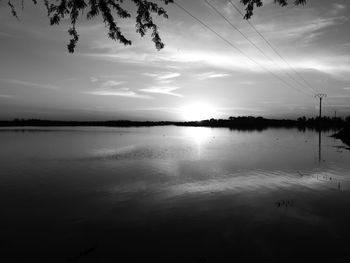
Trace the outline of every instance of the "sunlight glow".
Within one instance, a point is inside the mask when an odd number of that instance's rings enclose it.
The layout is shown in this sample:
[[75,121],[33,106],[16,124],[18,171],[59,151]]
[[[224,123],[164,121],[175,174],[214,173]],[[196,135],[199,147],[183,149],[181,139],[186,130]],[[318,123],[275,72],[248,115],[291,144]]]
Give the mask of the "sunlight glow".
[[217,110],[213,107],[210,105],[202,103],[196,103],[198,104],[194,104],[182,107],[179,110],[182,118],[187,121],[197,121],[206,120],[212,118],[216,118],[218,114]]

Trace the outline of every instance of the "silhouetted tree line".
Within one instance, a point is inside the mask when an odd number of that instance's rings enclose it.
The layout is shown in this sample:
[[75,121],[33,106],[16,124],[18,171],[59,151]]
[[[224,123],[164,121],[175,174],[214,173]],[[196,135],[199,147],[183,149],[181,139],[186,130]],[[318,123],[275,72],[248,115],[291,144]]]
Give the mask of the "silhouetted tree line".
[[236,129],[249,130],[253,129],[260,130],[271,127],[292,128],[307,129],[305,128],[314,129],[338,129],[350,126],[350,116],[345,119],[337,117],[337,118],[324,117],[320,118],[306,118],[305,116],[301,117],[296,120],[284,119],[267,119],[262,117],[244,116],[237,117],[230,117],[227,119],[213,119],[198,121],[181,122],[165,121],[135,121],[127,120],[105,121],[59,121],[51,120],[29,119],[15,119],[11,121],[0,121],[0,126],[5,127],[26,127],[31,126],[40,127],[69,126],[73,127],[80,126],[95,126],[118,127],[130,127],[153,126],[164,126],[168,125],[181,126],[212,127],[226,127]]
[[307,129],[326,130],[335,129],[339,129],[345,126],[345,123],[350,121],[350,116],[345,120],[341,118],[337,118],[323,117],[321,119],[317,118],[306,118],[305,116],[301,117],[296,120],[286,119],[267,119],[262,117],[244,116],[237,117],[230,117],[227,119],[215,119],[205,120],[197,122],[186,122],[181,125],[188,126],[193,126],[216,127],[227,127],[235,129],[246,130],[261,130],[266,129],[271,127],[290,128],[297,128],[301,130]]
[[36,127],[68,127],[91,126],[95,126],[118,127],[131,127],[136,126],[134,127],[149,126],[160,126],[173,125],[175,122],[163,121],[156,122],[150,121],[133,121],[127,120],[105,121],[63,121],[51,120],[29,119],[15,119],[11,121],[0,121],[0,126],[5,127],[5,126],[12,127],[27,127],[31,126]]

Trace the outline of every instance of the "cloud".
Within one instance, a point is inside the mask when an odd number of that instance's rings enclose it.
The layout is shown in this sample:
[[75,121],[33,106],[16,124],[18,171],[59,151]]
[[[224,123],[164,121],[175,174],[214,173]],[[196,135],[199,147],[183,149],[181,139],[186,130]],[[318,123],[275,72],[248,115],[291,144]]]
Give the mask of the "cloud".
[[340,55],[324,54],[318,58],[314,55],[313,57],[306,58],[293,61],[293,68],[304,70],[310,70],[310,69],[314,70],[335,76],[343,78],[347,78],[350,71],[350,66],[348,62],[350,58],[350,56],[346,55]]
[[[247,72],[260,74],[263,73],[268,73],[264,68],[272,72],[288,71],[290,68],[287,64],[273,63],[267,59],[259,58],[253,58],[257,64],[243,56],[234,52],[228,52],[192,50],[185,50],[179,53],[169,48],[154,56],[148,61],[141,62],[148,65],[163,66],[172,63],[178,65],[183,68],[202,68],[206,66],[231,72]],[[343,73],[350,72],[350,67],[348,62],[349,56],[329,53],[320,55],[314,54],[305,55],[301,57],[297,56],[287,58],[288,62],[295,70],[306,71],[313,70],[333,75],[346,77]],[[157,81],[165,81],[156,83],[156,85],[169,85],[175,78],[180,77],[181,73],[171,72],[142,73],[142,75],[154,78]],[[228,77],[230,73],[225,73],[219,72],[209,72],[196,76],[203,79],[212,78]],[[133,59],[141,59],[139,62],[143,61],[143,58],[139,58],[136,53],[127,59],[128,62]],[[104,53],[103,57],[108,56]],[[116,62],[122,62],[116,59]]]
[[347,8],[346,5],[337,3],[333,3],[333,6],[335,9],[342,10]]
[[[154,83],[154,86],[172,86],[171,82],[180,79],[181,74],[176,71],[185,72],[184,69],[195,68],[202,69],[209,65],[208,70],[218,71],[217,75],[208,73],[208,75],[198,76],[199,79],[204,79],[228,77],[228,75],[221,75],[237,71],[268,74],[262,67],[267,69],[272,72],[291,71],[290,67],[281,61],[277,56],[273,56],[275,63],[251,51],[256,51],[253,47],[245,43],[241,48],[248,56],[263,67],[259,66],[248,58],[243,56],[224,43],[217,39],[204,29],[203,31],[211,44],[208,48],[200,45],[195,47],[187,39],[183,39],[184,43],[178,44],[174,42],[167,41],[167,47],[160,52],[149,52],[145,49],[127,49],[116,52],[93,54],[79,54],[81,55],[115,62],[119,64],[128,63],[136,63],[149,68],[150,66],[165,70],[165,72],[149,72],[141,73],[141,75],[150,77],[157,81],[165,81],[161,83]],[[280,21],[264,20],[265,22],[256,25],[269,40],[273,36],[272,43],[279,49],[288,49],[284,52],[281,52],[290,65],[296,70],[305,71],[315,70],[327,74],[340,73],[347,72],[349,63],[345,61],[338,63],[334,60],[341,60],[341,56],[340,52],[336,53],[329,46],[328,53],[335,59],[326,61],[318,46],[321,46],[322,42],[315,44],[314,50],[299,50],[300,46],[320,35],[326,32],[325,28],[337,25],[346,22],[346,17],[342,16],[326,17],[317,16],[308,9],[303,10],[298,10],[298,14],[287,16]],[[265,50],[261,39],[259,37],[255,42]],[[168,33],[170,39],[176,37],[174,32]],[[284,42],[289,42],[293,38],[299,42],[284,44]],[[173,69],[164,69],[170,65],[179,69]],[[248,34],[253,38],[257,38],[257,34]],[[201,41],[196,34],[191,37]],[[266,50],[272,54],[272,51],[266,46]],[[236,38],[231,42],[236,43]],[[177,36],[178,39],[183,36]],[[316,53],[321,54],[318,57]],[[223,27],[222,31],[226,32]]]
[[198,79],[202,80],[214,78],[221,78],[231,76],[231,75],[227,73],[211,72],[204,72],[206,73],[201,73],[197,75]]
[[94,77],[90,77],[90,81],[93,82],[97,82],[100,80],[98,78]]
[[80,56],[82,56],[94,58],[108,61],[117,62],[123,61],[124,63],[137,64],[143,64],[151,62],[156,62],[160,60],[155,56],[151,55],[141,51],[128,51],[122,50],[121,52],[115,53],[79,53]]
[[176,113],[178,112],[178,108],[174,107],[146,107],[148,108],[145,107],[141,108],[130,108],[125,110],[130,111],[163,111],[167,112]]
[[159,73],[142,73],[142,75],[156,78],[158,80],[167,80],[179,77],[182,74],[175,72],[161,72]]
[[123,83],[124,85],[124,82],[118,81],[110,80],[105,82],[100,86],[103,88],[111,88],[122,85]]
[[174,87],[164,86],[162,87],[152,87],[144,89],[139,89],[139,91],[148,93],[161,94],[174,96],[179,97],[184,97],[183,95],[176,93],[172,92],[179,89],[179,87]]
[[170,79],[166,80],[163,80],[156,82],[160,85],[167,85],[174,82],[174,80]]
[[347,8],[346,5],[341,4],[337,3],[333,3],[332,6],[331,14],[333,15],[337,15]]
[[[99,96],[115,96],[132,98],[147,99],[152,99],[152,97],[151,96],[139,94],[129,88],[125,87],[121,87],[125,82],[121,81],[109,80],[104,82],[100,85],[100,89],[92,91],[87,92],[87,94]],[[96,78],[92,78],[93,82],[95,82],[100,81]]]
[[87,94],[99,96],[116,96],[132,98],[147,99],[152,99],[152,97],[145,95],[138,94],[128,88],[121,88],[117,89],[104,89],[93,91],[87,92]]
[[317,17],[310,19],[302,18],[295,20],[298,22],[288,23],[289,22],[283,23],[275,23],[261,24],[256,26],[259,30],[264,33],[268,33],[270,38],[282,39],[302,38],[306,35],[309,39],[311,34],[317,34],[314,32],[318,32],[317,35],[324,33],[321,30],[331,26],[334,26],[346,22],[347,18],[343,16],[342,17],[334,16],[336,17],[325,18]]
[[55,90],[59,89],[59,87],[49,84],[43,84],[32,82],[25,81],[14,79],[6,79],[7,82],[13,84],[24,86],[28,86],[41,88],[46,89]]
[[159,76],[155,73],[142,73],[142,75],[150,77],[156,77]]
[[[116,54],[111,53],[109,54],[104,53],[86,54],[80,54],[80,55],[93,58],[120,63],[128,63],[149,66],[155,66],[164,67],[170,64],[175,65],[179,68],[192,66],[203,67],[203,65],[209,65],[209,66],[232,71],[237,70],[256,72],[261,72],[261,68],[245,57],[235,52],[230,52],[229,45],[224,52],[200,50],[184,50],[179,54],[176,49],[169,48],[153,55],[135,51],[136,52],[127,51]],[[175,78],[180,76],[180,73],[171,73],[168,72],[164,73],[142,73],[142,75],[152,77],[158,80],[165,80]]]
[[155,85],[147,88],[139,89],[141,92],[157,94],[168,95],[178,97],[184,97],[183,95],[173,92],[174,91],[179,89],[179,87],[173,86],[168,86],[175,81],[173,80],[178,77],[182,75],[181,74],[177,72],[160,72],[150,73],[146,72],[141,74],[144,76],[151,77],[155,79]]
[[264,112],[265,110],[261,108],[247,107],[218,107],[217,110],[221,112],[232,113],[232,111],[235,112]]
[[350,87],[346,87],[342,88],[345,90],[350,90]]
[[175,78],[180,76],[180,73],[170,73],[160,76],[158,76],[158,79],[161,80],[165,80]]
[[[269,60],[261,57],[253,57],[255,63],[242,55],[230,50],[228,46],[227,50],[219,51],[191,50],[183,50],[179,53],[176,49],[168,48],[152,56],[143,57],[142,54],[127,52],[118,54],[116,58],[114,54],[100,54],[103,59],[110,59],[117,63],[129,63],[133,61],[136,63],[141,63],[146,66],[164,67],[167,65],[175,65],[183,69],[201,69],[206,66],[217,69],[219,71],[206,73],[196,76],[200,79],[228,77],[231,72],[243,72],[261,74],[261,73],[268,74],[267,70],[273,72],[290,71],[290,64],[295,70],[304,71],[308,71],[312,70],[335,76],[345,78],[349,75],[344,74],[350,71],[350,67],[348,62],[349,56],[340,54],[333,54],[330,50],[330,53],[326,54],[320,52],[320,56],[316,53],[304,54],[302,55],[298,54],[292,57],[286,57],[289,64],[281,63],[273,63]],[[155,86],[169,85],[182,75],[176,72],[153,72],[140,73],[144,76],[152,77],[156,81]],[[96,53],[93,57],[100,57]],[[221,70],[228,71],[222,74]]]

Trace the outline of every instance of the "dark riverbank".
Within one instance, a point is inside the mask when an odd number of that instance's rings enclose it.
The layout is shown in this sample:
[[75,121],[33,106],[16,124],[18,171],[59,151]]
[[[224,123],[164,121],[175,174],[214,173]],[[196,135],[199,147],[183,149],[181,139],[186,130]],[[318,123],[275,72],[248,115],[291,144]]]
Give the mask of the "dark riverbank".
[[339,139],[340,139],[345,143],[350,146],[350,125],[349,122],[346,126],[337,133],[332,136],[336,138]]
[[320,129],[325,130],[336,129],[340,129],[346,126],[346,121],[340,118],[333,118],[323,117],[321,120],[317,118],[311,118],[307,119],[304,117],[298,118],[297,120],[283,119],[268,119],[261,117],[244,116],[242,117],[231,117],[227,119],[214,119],[198,121],[181,122],[165,121],[135,121],[127,120],[105,121],[61,121],[51,120],[29,119],[15,119],[11,121],[0,121],[0,127],[28,127],[32,126],[37,127],[61,127],[68,126],[72,127],[85,126],[116,127],[136,127],[165,126],[169,125],[180,126],[209,127],[223,127],[246,130],[263,130],[272,127],[310,129]]

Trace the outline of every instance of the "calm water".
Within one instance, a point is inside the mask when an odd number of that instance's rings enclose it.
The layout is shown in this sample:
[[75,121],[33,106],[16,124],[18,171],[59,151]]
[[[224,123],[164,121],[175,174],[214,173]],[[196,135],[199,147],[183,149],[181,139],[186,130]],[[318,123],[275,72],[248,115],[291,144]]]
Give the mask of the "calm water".
[[350,151],[343,148],[341,141],[330,138],[328,133],[322,134],[321,155],[319,149],[319,134],[312,131],[301,132],[293,129],[271,129],[260,132],[243,132],[226,129],[179,127],[156,127],[152,128],[53,128],[22,130],[0,129],[0,252],[4,262],[31,261],[40,262],[145,262],[247,262],[251,260],[265,260],[279,262],[309,262],[323,260],[330,262],[350,262]]

